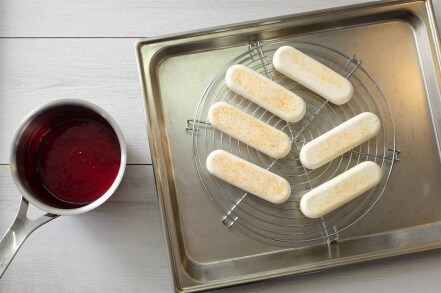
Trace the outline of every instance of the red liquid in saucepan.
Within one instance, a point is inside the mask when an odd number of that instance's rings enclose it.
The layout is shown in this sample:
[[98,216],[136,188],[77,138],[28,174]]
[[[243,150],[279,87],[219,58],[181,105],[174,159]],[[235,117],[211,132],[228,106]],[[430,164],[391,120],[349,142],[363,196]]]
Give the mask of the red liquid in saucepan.
[[45,134],[39,145],[36,165],[39,176],[46,189],[56,197],[61,200],[73,203],[87,203],[96,200],[106,192],[115,180],[119,170],[121,156],[119,142],[114,132],[102,123],[87,118],[85,119],[74,119],[58,125]]

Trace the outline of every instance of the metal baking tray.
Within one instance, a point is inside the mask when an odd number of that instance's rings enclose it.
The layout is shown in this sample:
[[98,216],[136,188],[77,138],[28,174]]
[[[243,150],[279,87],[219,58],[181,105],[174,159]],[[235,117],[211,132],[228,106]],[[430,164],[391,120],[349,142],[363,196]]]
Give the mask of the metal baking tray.
[[[139,41],[136,45],[139,72],[144,98],[150,146],[161,212],[175,289],[180,292],[191,292],[229,286],[271,278],[321,270],[338,266],[441,247],[441,147],[439,138],[441,134],[441,81],[440,44],[431,1],[385,1],[292,15]],[[201,99],[225,67],[239,57],[256,49],[256,44],[271,45],[279,43],[318,44],[363,61],[362,67],[379,85],[394,119],[394,132],[392,161],[396,162],[383,194],[362,218],[338,233],[326,233],[326,241],[305,243],[301,245],[289,246],[253,237],[238,225],[221,223],[226,216],[212,201],[198,173],[193,150],[195,133],[186,130],[186,122],[195,117]],[[349,58],[348,63],[360,65]]]

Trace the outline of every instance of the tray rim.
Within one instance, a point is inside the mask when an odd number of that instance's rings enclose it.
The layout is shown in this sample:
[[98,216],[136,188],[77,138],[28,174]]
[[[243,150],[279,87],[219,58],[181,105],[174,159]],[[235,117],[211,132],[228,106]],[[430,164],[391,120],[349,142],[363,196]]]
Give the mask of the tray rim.
[[[307,269],[302,271],[260,275],[256,276],[250,275],[245,278],[234,280],[221,280],[216,282],[200,283],[195,280],[193,285],[189,287],[181,287],[178,272],[179,268],[185,272],[183,267],[176,266],[177,262],[182,256],[175,253],[172,239],[178,232],[174,223],[175,230],[170,229],[170,221],[174,222],[174,218],[167,215],[173,211],[164,195],[169,194],[167,184],[163,184],[162,177],[164,172],[165,164],[162,151],[158,150],[162,147],[157,145],[152,124],[158,112],[151,109],[158,107],[154,100],[155,93],[154,89],[155,82],[150,74],[145,74],[144,62],[147,60],[150,68],[152,63],[163,50],[171,46],[175,46],[193,42],[206,40],[229,35],[234,30],[238,35],[243,30],[247,30],[252,28],[256,31],[266,26],[275,26],[290,21],[295,21],[323,16],[330,16],[340,13],[393,6],[402,4],[419,3],[425,3],[425,12],[428,18],[428,23],[423,22],[429,26],[432,39],[429,43],[437,58],[439,67],[441,67],[441,54],[439,34],[433,9],[432,0],[387,0],[380,2],[370,2],[339,7],[311,11],[238,23],[207,28],[139,40],[134,45],[135,49],[145,115],[153,168],[164,233],[173,285],[177,292],[191,292],[226,287],[268,279],[319,271],[335,267],[386,258],[434,249],[441,248],[441,239],[437,242],[424,245],[419,245],[404,249],[397,249],[369,255],[356,259],[344,259],[327,265],[322,265],[314,269]],[[144,46],[150,46],[151,51],[147,57],[143,56],[142,50]],[[437,81],[441,86],[441,78],[439,68],[437,68]],[[441,222],[425,225],[441,228]],[[406,228],[401,230],[410,230]]]

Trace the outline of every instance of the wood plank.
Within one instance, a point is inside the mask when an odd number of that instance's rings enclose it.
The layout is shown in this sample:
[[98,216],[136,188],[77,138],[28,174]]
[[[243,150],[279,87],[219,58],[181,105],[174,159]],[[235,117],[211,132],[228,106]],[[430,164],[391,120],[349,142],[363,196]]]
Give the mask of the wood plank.
[[[0,282],[0,292],[173,292],[161,223],[157,198],[151,166],[129,166],[125,178],[117,192],[102,206],[81,216],[61,217],[41,227],[27,239]],[[436,250],[423,253],[349,266],[320,273],[279,279],[220,290],[216,292],[236,292],[240,293],[259,292],[352,292],[361,290],[365,292],[435,292],[437,288],[441,288],[441,281],[439,277],[441,250]],[[0,166],[0,235],[4,233],[9,226],[18,208],[19,196],[9,175],[8,166]]]
[[[0,292],[173,292],[151,166],[128,166],[126,175],[119,190],[106,204],[84,215],[60,218],[42,227],[27,240],[0,283]],[[111,113],[121,126],[128,142],[130,163],[150,163],[142,106],[133,47],[134,39],[81,39],[2,39],[0,43],[0,157],[0,164],[6,164],[13,130],[24,115],[36,106],[56,98],[83,98],[93,101]],[[370,0],[244,1],[195,1],[123,0],[73,1],[40,0],[36,1],[6,0],[0,2],[0,37],[147,37],[261,18],[371,1]],[[441,287],[440,250],[352,266],[317,274],[286,278],[226,289],[218,292],[351,292],[355,291],[422,292],[434,292]],[[18,208],[19,196],[10,177],[8,166],[0,166],[0,237],[7,230]],[[441,1],[433,0],[438,22],[440,28]],[[35,216],[39,212],[33,209],[30,215]]]
[[111,114],[120,126],[127,140],[128,154],[128,162],[134,164],[151,164],[151,159],[148,144],[143,105],[133,45],[136,40],[130,39],[0,39],[0,164],[8,164],[9,156],[9,149],[13,134],[20,121],[34,108],[46,102],[56,99],[65,98],[86,99],[99,105]]
[[369,2],[369,0],[336,0],[332,1],[322,0],[296,1],[277,0],[273,1],[262,0],[248,1],[220,1],[212,0],[206,1],[194,0],[184,1],[138,0],[134,1],[116,0],[111,1],[103,0],[94,1],[84,0],[70,0],[61,2],[56,0],[29,1],[23,0],[11,0],[0,3],[0,37],[149,37],[221,25],[308,11],[341,6],[358,3]]
[[[0,285],[0,292],[69,292],[74,289],[78,292],[133,292],[137,291],[158,292],[172,292],[172,286],[155,188],[152,166],[128,166],[126,175],[116,193],[103,205],[92,211],[81,215],[61,217],[41,227],[27,239],[1,280]],[[7,230],[17,211],[20,197],[9,174],[9,166],[0,166],[0,236]],[[31,214],[37,214],[35,208]]]
[[427,252],[359,264],[320,272],[293,277],[281,278],[234,288],[222,289],[215,292],[218,293],[262,293],[269,292],[276,293],[299,292],[305,293],[328,292],[333,293],[356,292],[398,292],[402,293],[427,292],[438,292],[441,287],[441,281],[439,277],[441,270],[441,249]]

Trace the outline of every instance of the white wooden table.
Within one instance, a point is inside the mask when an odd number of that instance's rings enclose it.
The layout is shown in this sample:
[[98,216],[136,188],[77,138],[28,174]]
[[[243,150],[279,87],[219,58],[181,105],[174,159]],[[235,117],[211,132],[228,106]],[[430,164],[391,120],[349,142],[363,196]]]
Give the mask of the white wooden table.
[[[40,104],[57,98],[78,98],[90,100],[110,112],[120,125],[126,137],[128,145],[128,165],[124,180],[117,192],[107,203],[95,210],[81,216],[61,217],[37,230],[25,243],[0,281],[0,292],[173,292],[154,182],[133,44],[137,39],[201,28],[331,7],[366,2],[365,0],[253,1],[229,1],[93,0],[42,1],[0,0],[0,236],[7,230],[17,211],[20,198],[10,176],[8,162],[9,145],[15,128],[26,114]],[[217,292],[355,292],[432,292],[441,291],[441,255],[439,250],[347,267],[321,273],[269,281],[222,290]],[[441,24],[441,0],[434,0],[438,20]]]

